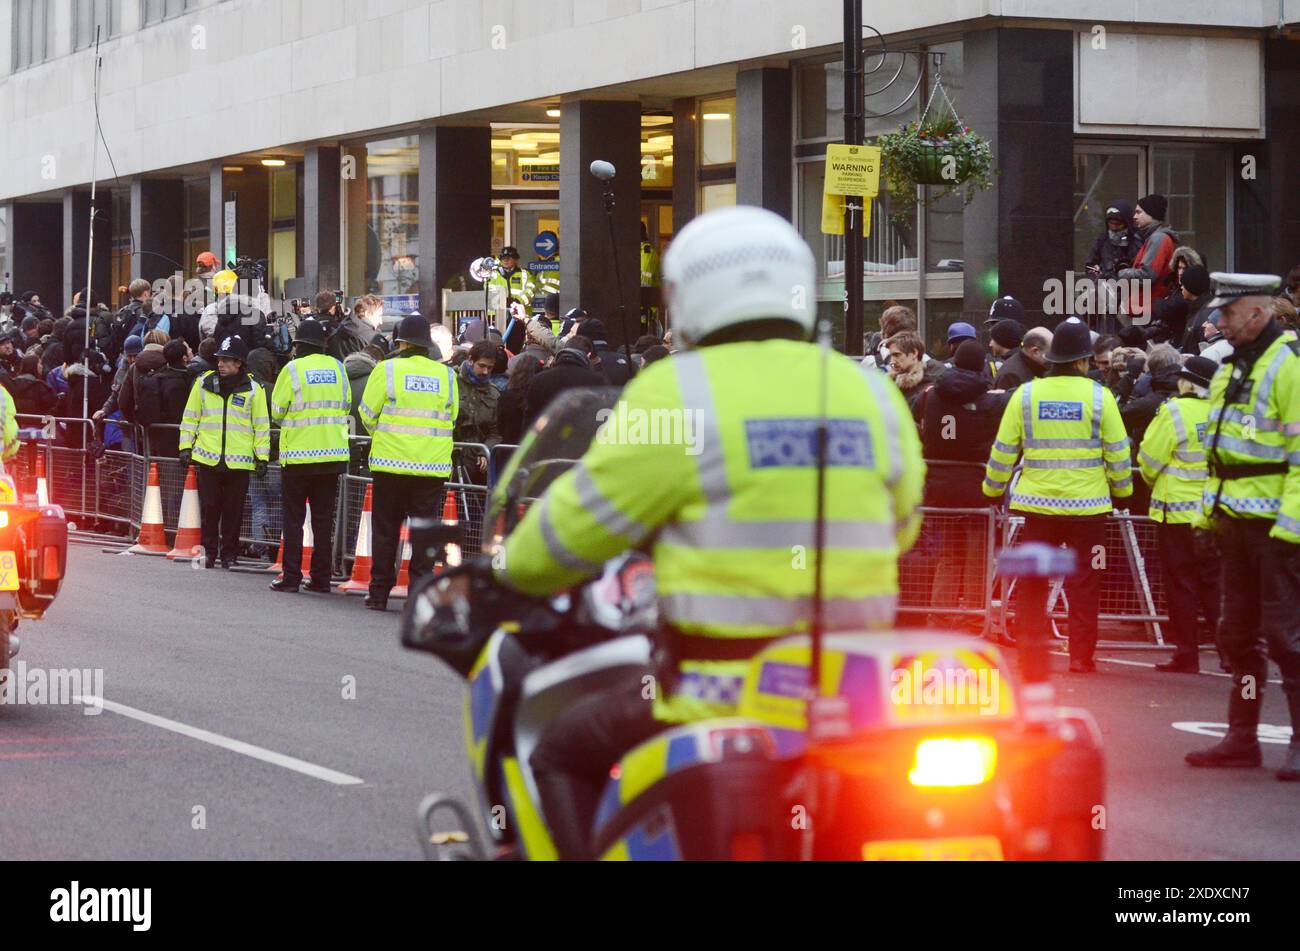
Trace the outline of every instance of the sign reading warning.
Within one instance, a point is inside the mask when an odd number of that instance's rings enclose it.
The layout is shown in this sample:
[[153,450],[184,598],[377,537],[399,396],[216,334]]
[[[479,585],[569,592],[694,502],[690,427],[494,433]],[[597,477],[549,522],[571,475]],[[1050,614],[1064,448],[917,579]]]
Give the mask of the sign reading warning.
[[824,193],[828,195],[855,195],[873,198],[879,195],[880,147],[837,144],[830,144],[827,149]]

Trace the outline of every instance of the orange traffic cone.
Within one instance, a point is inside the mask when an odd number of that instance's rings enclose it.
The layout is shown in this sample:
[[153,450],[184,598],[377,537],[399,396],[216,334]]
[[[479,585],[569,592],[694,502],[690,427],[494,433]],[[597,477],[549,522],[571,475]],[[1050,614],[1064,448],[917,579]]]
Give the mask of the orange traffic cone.
[[156,464],[151,464],[143,509],[141,530],[136,544],[127,550],[131,554],[166,556],[170,551],[166,542],[158,468]]
[[174,548],[166,555],[169,560],[188,560],[201,552],[201,514],[195,466],[189,466],[181,502]]
[[[445,496],[442,523],[443,527],[447,530],[445,534],[446,540],[443,551],[435,564],[436,568],[447,566],[455,567],[461,565],[461,550],[457,540],[459,525],[457,500],[454,490],[448,489]],[[445,559],[441,555],[445,555]]]
[[402,554],[402,558],[396,585],[390,593],[390,597],[397,598],[404,598],[408,596],[410,577],[409,573],[412,550],[409,534],[409,521],[404,521],[399,535]]
[[284,546],[283,533],[274,563],[264,569],[268,572],[273,572],[279,574],[283,574]]
[[36,492],[39,505],[43,507],[50,504],[47,479],[45,469],[45,459],[44,452],[36,452],[36,465],[35,469],[36,477]]
[[371,525],[372,515],[372,484],[367,484],[358,531],[352,575],[348,581],[338,586],[338,591],[347,594],[368,594],[371,579],[372,557]]
[[[300,562],[300,572],[305,572],[309,569],[314,545],[314,536],[311,525],[311,509],[309,501],[305,507],[305,520],[303,530],[303,545]],[[269,570],[274,570],[283,575],[284,548],[283,532],[279,551],[276,562]]]

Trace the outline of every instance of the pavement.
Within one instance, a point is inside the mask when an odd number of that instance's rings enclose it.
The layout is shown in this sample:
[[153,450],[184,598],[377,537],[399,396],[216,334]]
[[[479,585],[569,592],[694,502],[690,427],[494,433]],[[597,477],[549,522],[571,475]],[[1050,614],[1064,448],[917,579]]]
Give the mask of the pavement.
[[[98,548],[74,544],[63,593],[45,621],[22,623],[20,659],[30,668],[102,669],[103,712],[87,717],[83,705],[0,705],[0,856],[6,859],[416,859],[420,854],[414,831],[415,808],[425,793],[437,790],[468,797],[470,786],[461,736],[462,681],[433,657],[404,650],[396,637],[401,602],[393,601],[386,616],[364,610],[358,597],[270,593],[272,575],[203,571],[146,557],[102,554]],[[1228,687],[1212,652],[1202,654],[1202,675],[1162,674],[1151,669],[1162,651],[1099,653],[1099,673],[1055,677],[1059,700],[1091,710],[1102,729],[1108,759],[1107,854],[1110,859],[1300,859],[1300,784],[1281,784],[1272,777],[1284,754],[1288,723],[1275,669],[1265,693],[1263,719],[1274,742],[1264,744],[1265,770],[1201,771],[1183,765],[1184,752],[1215,741],[1191,731],[1222,732]]]

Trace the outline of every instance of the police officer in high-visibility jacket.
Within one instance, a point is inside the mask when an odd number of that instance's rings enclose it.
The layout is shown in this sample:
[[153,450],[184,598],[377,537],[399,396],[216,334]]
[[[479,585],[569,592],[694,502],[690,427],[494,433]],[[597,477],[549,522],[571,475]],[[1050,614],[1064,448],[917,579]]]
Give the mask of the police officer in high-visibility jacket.
[[[402,319],[395,336],[399,351],[380,363],[370,374],[357,411],[362,423],[373,436],[368,462],[373,479],[372,533],[373,545],[372,578],[365,607],[380,611],[386,610],[388,598],[396,582],[397,550],[401,525],[409,517],[434,517],[441,511],[443,487],[452,472],[453,432],[459,409],[457,385],[452,370],[429,353],[434,347],[427,320],[417,314]],[[412,553],[410,572],[412,582],[432,569],[423,550]]]
[[1202,495],[1207,477],[1205,439],[1210,407],[1205,397],[1218,365],[1204,357],[1192,357],[1178,374],[1179,395],[1163,403],[1146,432],[1138,453],[1141,476],[1151,487],[1149,515],[1155,526],[1170,620],[1168,626],[1176,651],[1170,660],[1155,667],[1162,672],[1197,672],[1199,668],[1199,636],[1197,608],[1204,614],[1211,635],[1217,631],[1220,608],[1219,564],[1212,537],[1194,527],[1201,522]]
[[[792,551],[815,559],[816,447],[823,378],[823,352],[808,339],[815,319],[809,298],[797,289],[814,287],[814,257],[791,224],[767,210],[739,206],[704,214],[682,230],[663,261],[678,340],[688,348],[636,375],[602,434],[618,421],[677,413],[697,428],[691,445],[646,445],[644,440],[597,437],[579,464],[556,480],[507,540],[498,560],[498,581],[532,595],[562,590],[596,573],[606,560],[633,546],[651,544],[660,610],[674,662],[652,705],[641,695],[642,686],[593,697],[559,717],[531,758],[545,814],[562,857],[584,857],[597,794],[619,754],[668,724],[735,713],[748,660],[776,637],[809,629],[814,572],[791,567]],[[825,617],[831,631],[891,626],[898,598],[897,559],[917,538],[924,471],[918,437],[907,405],[885,376],[832,353],[825,364],[829,445],[826,487]],[[761,367],[778,368],[783,385],[775,387]]]
[[508,309],[511,303],[517,303],[530,313],[533,306],[534,283],[529,272],[519,267],[519,253],[516,247],[508,246],[503,249],[499,259],[500,269],[489,279],[489,286],[500,288],[501,296],[500,304]]
[[1257,735],[1262,695],[1267,676],[1267,655],[1279,666],[1292,724],[1292,736],[1283,768],[1276,774],[1280,780],[1300,781],[1300,399],[1300,343],[1285,333],[1272,314],[1270,299],[1282,282],[1274,275],[1212,273],[1217,296],[1207,305],[1220,308],[1219,328],[1235,349],[1214,377],[1209,394],[1210,412],[1206,451],[1210,474],[1204,489],[1202,513],[1218,534],[1223,565],[1223,609],[1219,644],[1227,655],[1233,681],[1228,710],[1228,732],[1218,744],[1186,755],[1188,764],[1200,767],[1258,767],[1262,761]]
[[[2,427],[3,446],[0,450],[0,457],[7,462],[17,456],[21,448],[21,444],[18,438],[18,428],[15,403],[6,388],[0,387],[0,416],[3,420]],[[0,466],[0,472],[4,471]]]
[[331,592],[333,526],[339,476],[346,471],[349,458],[349,429],[352,390],[343,363],[326,354],[327,334],[324,325],[312,318],[300,322],[294,342],[294,357],[279,374],[271,398],[271,418],[280,428],[279,458],[281,469],[283,526],[283,575],[268,586],[276,592],[297,593],[302,582],[303,527],[308,504],[311,510],[314,541],[307,591],[327,594]]
[[270,423],[265,390],[248,373],[246,363],[248,352],[243,339],[237,336],[225,337],[215,354],[218,370],[205,372],[194,384],[182,417],[178,453],[183,468],[196,463],[201,513],[201,540],[207,568],[213,568],[219,556],[223,568],[230,569],[237,561],[243,509],[248,490],[250,471],[265,475],[270,458]]
[[[1087,377],[1092,351],[1088,327],[1074,317],[1057,328],[1045,358],[1051,366],[1048,375],[1021,386],[1007,405],[988,462],[983,492],[992,499],[1004,494],[1018,458],[1023,453],[1023,471],[1011,494],[1010,508],[1026,517],[1020,541],[1065,545],[1075,551],[1077,571],[1066,583],[1069,611],[1070,671],[1093,672],[1098,625],[1101,561],[1104,557],[1107,516],[1113,511],[1112,498],[1125,498],[1133,493],[1129,441],[1113,394]],[[1048,578],[1020,579],[1021,637],[1046,638]],[[1035,669],[1040,652],[1027,652],[1026,678],[1040,680],[1046,671]]]

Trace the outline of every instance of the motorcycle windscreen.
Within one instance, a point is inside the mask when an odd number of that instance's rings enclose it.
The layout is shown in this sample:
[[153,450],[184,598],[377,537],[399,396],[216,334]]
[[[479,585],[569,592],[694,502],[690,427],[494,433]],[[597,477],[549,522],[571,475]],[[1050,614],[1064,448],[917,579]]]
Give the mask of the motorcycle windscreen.
[[484,551],[490,554],[498,542],[509,534],[521,519],[528,506],[542,496],[551,483],[583,457],[603,423],[618,402],[620,389],[611,387],[566,390],[554,398],[530,428],[502,471],[485,512],[482,535]]

